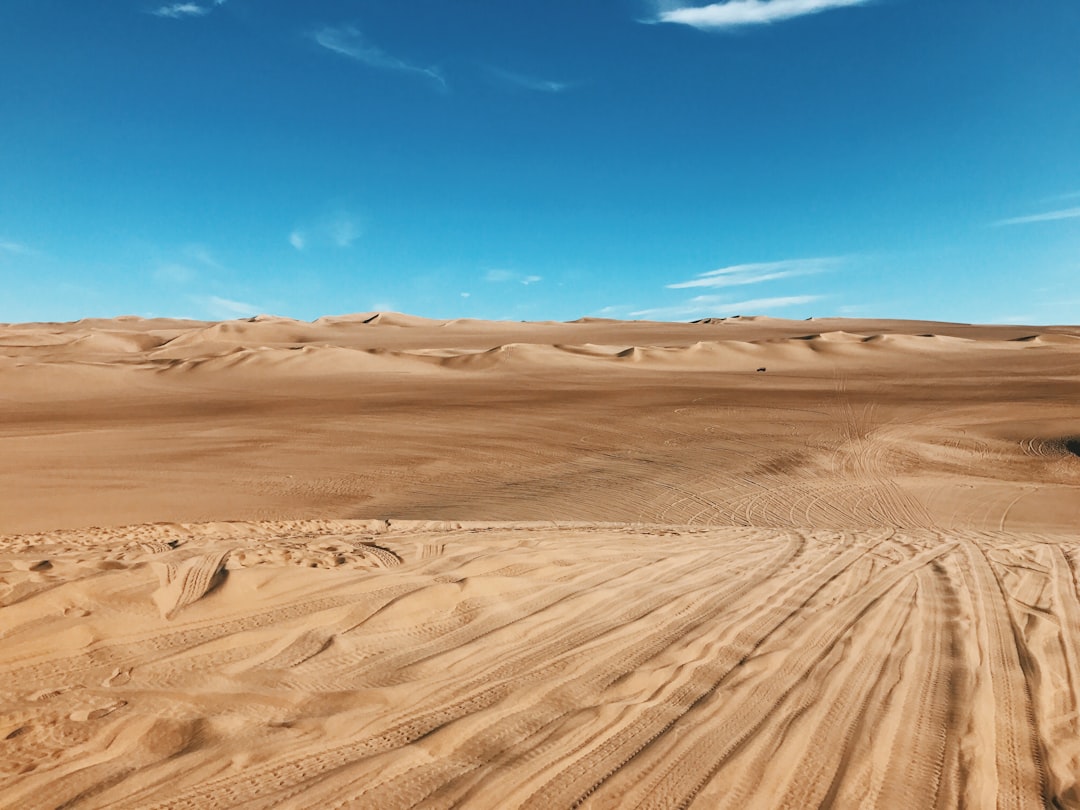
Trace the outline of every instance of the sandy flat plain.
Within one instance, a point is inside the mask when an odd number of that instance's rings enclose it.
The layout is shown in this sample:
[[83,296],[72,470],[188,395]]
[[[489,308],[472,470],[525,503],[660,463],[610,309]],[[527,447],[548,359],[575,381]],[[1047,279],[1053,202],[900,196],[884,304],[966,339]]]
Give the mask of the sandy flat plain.
[[306,322],[270,317],[220,323],[126,319],[0,326],[0,806],[7,808],[454,808],[994,808],[1080,807],[1080,327],[970,326],[927,322],[733,318],[681,324],[588,320],[571,323],[447,322],[375,312]]

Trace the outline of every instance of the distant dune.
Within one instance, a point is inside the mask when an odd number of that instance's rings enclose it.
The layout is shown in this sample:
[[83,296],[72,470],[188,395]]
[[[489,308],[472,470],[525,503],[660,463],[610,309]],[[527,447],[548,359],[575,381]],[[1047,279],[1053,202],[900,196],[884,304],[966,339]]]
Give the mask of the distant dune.
[[820,318],[802,322],[752,316],[674,323],[582,319],[569,323],[446,321],[375,312],[298,321],[269,315],[220,323],[140,318],[0,325],[0,808],[413,807],[545,808],[1080,807],[1080,327],[983,325]]

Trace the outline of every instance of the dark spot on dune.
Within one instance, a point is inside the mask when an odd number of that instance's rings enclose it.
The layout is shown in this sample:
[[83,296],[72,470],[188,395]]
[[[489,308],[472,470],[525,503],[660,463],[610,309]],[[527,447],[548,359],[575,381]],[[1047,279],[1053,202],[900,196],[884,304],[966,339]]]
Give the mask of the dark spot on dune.
[[1080,457],[1080,437],[1066,439],[1064,442],[1065,448],[1067,452],[1075,456]]

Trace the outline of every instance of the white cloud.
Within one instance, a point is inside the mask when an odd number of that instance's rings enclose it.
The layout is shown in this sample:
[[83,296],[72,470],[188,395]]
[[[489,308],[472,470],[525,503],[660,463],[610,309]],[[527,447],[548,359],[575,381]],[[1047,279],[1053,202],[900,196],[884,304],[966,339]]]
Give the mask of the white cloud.
[[289,243],[298,251],[303,251],[310,247],[320,247],[332,246],[340,248],[348,248],[363,235],[363,222],[358,216],[346,211],[340,211],[304,226],[294,229],[288,236]]
[[543,79],[514,72],[494,67],[487,68],[492,76],[504,84],[512,87],[536,92],[554,94],[561,93],[571,88],[571,83]]
[[250,317],[261,313],[263,309],[257,305],[228,299],[217,296],[208,296],[193,299],[205,308],[213,317],[222,318]]
[[12,240],[8,240],[0,238],[0,252],[16,255],[28,256],[35,255],[36,251],[21,243]]
[[596,317],[616,318],[628,314],[627,310],[633,307],[619,306],[613,306],[609,305],[602,308],[591,314]]
[[833,9],[864,4],[870,0],[730,0],[701,7],[674,7],[668,2],[660,3],[656,21],[689,25],[701,29],[720,29],[776,22]]
[[198,275],[196,271],[185,265],[174,263],[162,265],[155,270],[153,275],[157,281],[172,284],[187,284],[194,280]]
[[223,265],[215,258],[210,249],[203,245],[199,244],[188,244],[183,250],[184,255],[191,260],[206,267],[218,270],[224,269]]
[[361,234],[360,226],[349,215],[341,214],[326,225],[326,229],[329,237],[337,247],[350,247]]
[[835,308],[836,315],[846,317],[854,317],[867,315],[873,311],[873,307],[866,305],[842,305]]
[[207,246],[197,243],[191,243],[184,246],[177,252],[158,263],[152,274],[157,282],[173,285],[189,285],[201,276],[213,276],[229,272],[228,268],[220,261]]
[[775,262],[734,265],[706,272],[691,280],[665,285],[670,289],[699,288],[716,288],[757,284],[769,281],[818,273],[828,270],[840,260],[833,258],[810,258],[785,260]]
[[447,85],[446,81],[439,68],[416,65],[389,54],[369,42],[359,30],[351,26],[334,27],[326,26],[314,32],[311,37],[321,46],[335,53],[363,63],[374,68],[414,74],[429,79],[445,89]]
[[1052,211],[1034,215],[1005,219],[992,223],[996,226],[1006,226],[1063,220],[1067,219],[1080,218],[1080,207],[1076,207]]
[[737,314],[759,314],[767,311],[806,304],[821,300],[822,296],[808,295],[762,298],[733,302],[723,296],[709,295],[700,295],[678,305],[641,310],[629,313],[633,317],[665,320],[686,319]]
[[491,269],[486,272],[484,276],[485,281],[491,283],[496,283],[517,282],[526,286],[537,283],[543,280],[541,276],[537,275],[526,275],[514,271],[503,269]]
[[226,2],[226,0],[214,0],[209,4],[205,5],[193,2],[181,2],[164,5],[151,12],[155,16],[176,19],[205,16]]

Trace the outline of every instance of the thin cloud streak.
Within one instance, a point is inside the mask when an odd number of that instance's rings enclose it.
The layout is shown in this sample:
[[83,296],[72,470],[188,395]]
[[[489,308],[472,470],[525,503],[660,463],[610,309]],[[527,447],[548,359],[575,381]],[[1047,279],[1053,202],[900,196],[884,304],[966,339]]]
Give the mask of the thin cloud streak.
[[513,271],[502,269],[491,269],[484,275],[483,280],[489,283],[498,283],[515,282],[527,286],[537,283],[544,279],[538,275],[525,275]]
[[259,314],[263,311],[261,307],[248,303],[224,298],[214,295],[200,298],[193,299],[206,308],[209,313],[215,317],[224,318],[249,317]]
[[547,80],[522,74],[490,66],[488,70],[495,79],[510,87],[543,93],[555,94],[564,92],[572,87],[572,83]]
[[[185,245],[176,257],[159,263],[157,267],[152,273],[154,280],[161,284],[182,287],[188,287],[201,278],[212,277],[230,272],[226,265],[219,260],[208,246],[198,243],[190,243]],[[190,299],[204,305],[209,299],[189,296]]]
[[775,262],[734,265],[703,273],[694,279],[666,285],[668,289],[704,288],[717,288],[757,284],[769,281],[824,272],[830,269],[838,260],[834,258],[812,258],[785,260]]
[[171,263],[159,266],[153,273],[154,278],[159,282],[176,285],[185,285],[191,283],[199,275],[196,271],[185,265],[177,263]]
[[226,0],[213,0],[212,4],[203,5],[193,2],[183,2],[164,5],[151,12],[155,16],[176,19],[205,16],[226,2]]
[[215,258],[210,249],[203,245],[199,244],[189,244],[184,249],[183,253],[189,259],[209,268],[216,270],[224,270],[225,268],[223,264]]
[[36,251],[25,245],[16,241],[0,239],[0,252],[6,253],[14,255],[29,256],[36,255]]
[[862,5],[870,0],[730,0],[701,7],[685,7],[663,8],[670,3],[662,3],[655,21],[682,24],[706,30],[714,30],[772,23],[838,8]]
[[326,26],[314,32],[311,37],[321,46],[337,54],[360,62],[374,68],[412,74],[429,79],[445,90],[447,83],[439,68],[425,67],[413,64],[391,55],[370,43],[359,30],[351,26],[334,27]]
[[1064,220],[1076,218],[1080,218],[1080,207],[1076,207],[1052,211],[1034,215],[1006,219],[998,221],[992,224],[998,227]]
[[641,310],[629,313],[633,317],[666,320],[670,320],[738,314],[757,314],[767,311],[806,304],[821,300],[823,296],[809,295],[762,298],[733,302],[721,296],[701,294],[679,305]]

